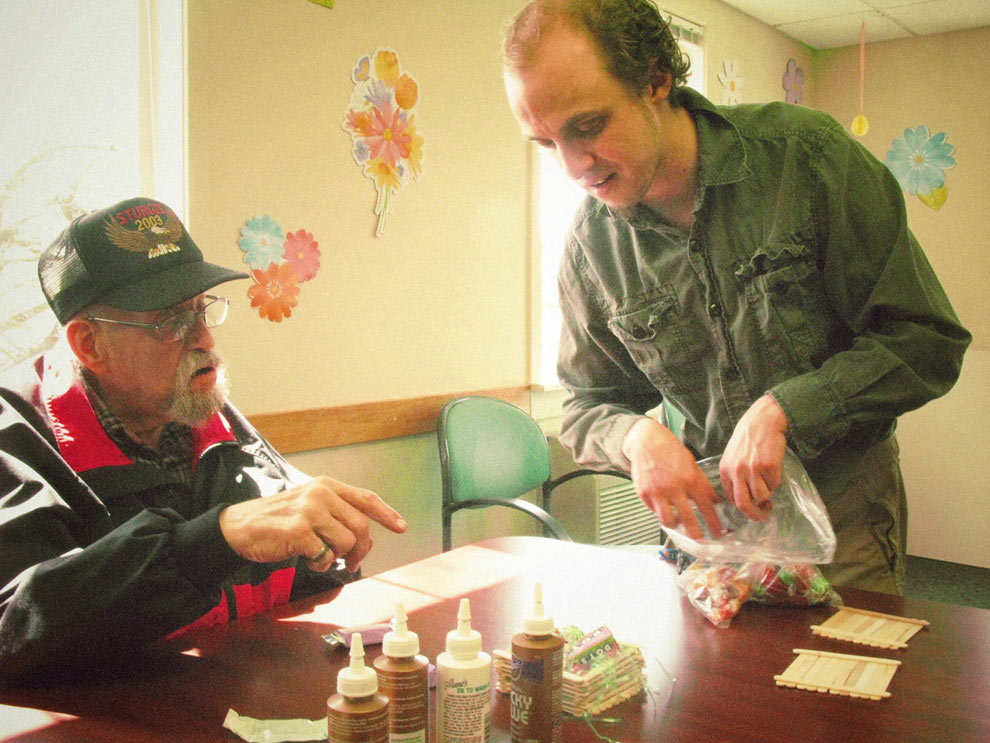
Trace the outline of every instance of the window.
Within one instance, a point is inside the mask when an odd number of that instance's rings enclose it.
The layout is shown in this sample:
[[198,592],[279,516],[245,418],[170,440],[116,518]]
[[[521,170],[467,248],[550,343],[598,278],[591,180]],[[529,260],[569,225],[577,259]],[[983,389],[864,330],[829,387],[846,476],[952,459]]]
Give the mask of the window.
[[[539,149],[537,157],[538,163],[536,192],[538,203],[534,212],[538,223],[535,232],[538,247],[539,263],[533,267],[540,277],[537,283],[539,308],[534,307],[534,339],[532,376],[534,384],[548,388],[559,385],[556,370],[556,361],[561,322],[556,283],[557,269],[564,244],[564,236],[574,210],[586,193],[562,173],[552,153]],[[691,63],[688,85],[704,95],[705,67],[702,27],[689,21],[664,13],[664,17],[669,17],[672,30],[679,41],[682,50],[689,58]]]
[[72,218],[84,212],[139,194],[160,197],[182,216],[184,209],[182,0],[92,0],[73,4],[72,12],[57,12],[53,5],[32,0],[4,0],[0,32],[0,97],[4,102],[4,115],[0,120],[0,309],[0,369],[37,353],[54,340],[56,324],[37,283],[37,258]]

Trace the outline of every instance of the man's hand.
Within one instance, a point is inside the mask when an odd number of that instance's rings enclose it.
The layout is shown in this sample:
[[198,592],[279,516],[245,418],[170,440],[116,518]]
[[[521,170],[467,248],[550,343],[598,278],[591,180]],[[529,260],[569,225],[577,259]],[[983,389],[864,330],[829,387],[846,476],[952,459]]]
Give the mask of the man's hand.
[[232,505],[220,512],[219,522],[222,533],[231,548],[240,556],[255,562],[275,562],[296,555],[309,559],[312,569],[326,571],[338,557],[344,557],[348,571],[355,572],[372,547],[369,519],[375,521],[396,533],[403,533],[407,527],[405,520],[373,492],[355,487],[321,476],[306,484],[272,496],[253,499]]
[[719,496],[695,461],[691,453],[670,430],[652,418],[643,418],[631,427],[622,444],[622,451],[631,462],[631,474],[638,494],[645,504],[657,515],[664,526],[672,527],[681,522],[690,538],[700,539],[703,535],[700,525],[691,507],[692,503],[696,505],[714,538],[721,537],[723,529],[714,508]]
[[786,417],[776,400],[770,394],[765,394],[754,402],[737,424],[720,460],[720,473],[724,492],[748,518],[759,521],[768,517],[771,505],[770,495],[782,483],[782,467],[787,443],[786,436],[788,425]]

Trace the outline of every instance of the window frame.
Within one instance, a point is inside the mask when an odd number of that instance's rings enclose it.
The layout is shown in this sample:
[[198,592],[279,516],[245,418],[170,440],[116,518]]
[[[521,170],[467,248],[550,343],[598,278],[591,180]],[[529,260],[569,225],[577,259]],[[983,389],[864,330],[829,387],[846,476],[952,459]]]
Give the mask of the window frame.
[[[134,93],[115,120],[119,130],[93,127],[93,116],[72,118],[73,105],[58,87],[65,84],[54,58],[43,57],[10,73],[5,90],[15,113],[7,122],[11,128],[26,129],[37,120],[33,137],[25,137],[21,147],[8,150],[0,169],[0,265],[4,269],[0,286],[0,302],[9,310],[0,324],[0,369],[11,367],[52,347],[59,335],[58,324],[48,308],[37,280],[37,260],[58,233],[79,213],[139,194],[155,197],[169,204],[182,220],[187,209],[186,98],[186,0],[128,0],[117,5],[90,5],[87,16],[75,16],[73,29],[106,25],[108,49],[100,63],[86,68],[92,88],[78,88],[84,96],[113,89],[111,75],[119,75],[125,62],[136,83],[130,82]],[[59,47],[41,41],[60,38],[60,32],[32,23],[33,5],[25,2],[23,16],[16,15],[22,6],[11,7],[8,54],[16,54],[17,42],[41,50]],[[64,117],[35,104],[32,94],[61,102]],[[129,180],[115,175],[138,159]],[[79,37],[65,42],[94,43],[80,31]],[[55,125],[51,135],[43,124]]]

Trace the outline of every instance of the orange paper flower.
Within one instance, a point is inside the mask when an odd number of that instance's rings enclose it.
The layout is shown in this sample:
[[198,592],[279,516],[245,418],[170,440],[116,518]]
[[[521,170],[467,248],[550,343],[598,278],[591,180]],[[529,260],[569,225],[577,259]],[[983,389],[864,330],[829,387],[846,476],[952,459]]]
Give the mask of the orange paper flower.
[[395,90],[395,98],[397,103],[402,109],[409,110],[415,105],[418,97],[418,85],[408,74],[402,74],[396,83]]
[[272,321],[278,322],[291,316],[291,309],[297,304],[299,291],[297,273],[290,263],[271,263],[266,271],[256,269],[251,272],[252,277],[256,283],[248,289],[252,307],[259,308],[259,315]]

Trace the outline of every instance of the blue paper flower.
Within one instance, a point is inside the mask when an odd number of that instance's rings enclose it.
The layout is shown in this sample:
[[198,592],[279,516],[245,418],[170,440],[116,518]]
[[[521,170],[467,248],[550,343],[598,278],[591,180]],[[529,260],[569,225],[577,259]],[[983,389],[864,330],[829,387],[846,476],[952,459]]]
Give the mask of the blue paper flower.
[[903,137],[893,140],[891,148],[886,154],[885,163],[897,179],[902,188],[910,195],[926,196],[934,190],[943,186],[945,182],[945,169],[953,167],[957,162],[951,157],[955,147],[947,143],[944,131],[931,137],[927,126],[921,125],[914,129],[910,128],[906,129]]
[[267,214],[262,217],[256,217],[248,220],[240,231],[242,236],[237,243],[245,254],[244,261],[250,265],[252,269],[267,270],[270,264],[281,264],[284,247],[285,236],[280,225]]

